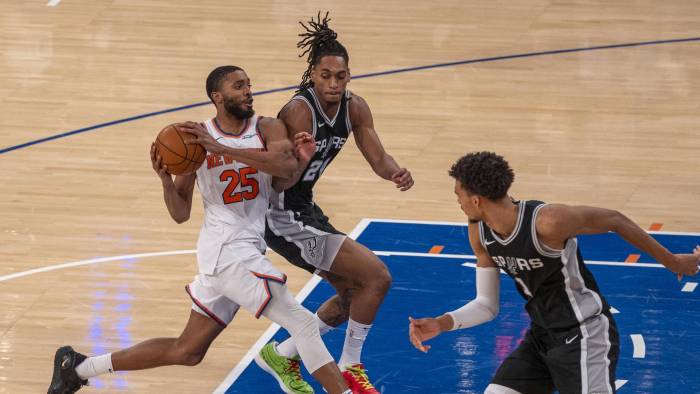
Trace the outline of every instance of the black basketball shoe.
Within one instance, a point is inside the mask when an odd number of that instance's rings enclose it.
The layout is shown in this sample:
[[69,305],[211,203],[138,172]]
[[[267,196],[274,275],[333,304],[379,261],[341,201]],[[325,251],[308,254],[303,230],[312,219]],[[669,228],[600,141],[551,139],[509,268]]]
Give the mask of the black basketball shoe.
[[53,376],[50,386],[48,390],[48,394],[72,394],[79,390],[82,386],[87,385],[88,381],[80,378],[74,369],[87,358],[85,355],[75,352],[71,346],[65,346],[58,349],[55,354]]

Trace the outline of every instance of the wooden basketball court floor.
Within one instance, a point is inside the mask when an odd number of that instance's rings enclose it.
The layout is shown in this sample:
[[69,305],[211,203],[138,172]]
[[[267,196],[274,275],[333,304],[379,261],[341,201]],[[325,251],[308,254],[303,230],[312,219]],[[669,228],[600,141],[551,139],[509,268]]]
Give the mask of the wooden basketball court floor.
[[[332,26],[350,52],[350,68],[356,78],[349,87],[369,101],[378,131],[387,150],[414,174],[416,186],[403,194],[375,176],[352,143],[329,168],[316,189],[316,199],[339,229],[349,232],[364,217],[463,222],[446,172],[453,160],[471,150],[494,150],[504,155],[517,172],[512,194],[518,198],[604,206],[620,210],[644,227],[659,223],[664,230],[700,232],[698,171],[700,167],[700,9],[694,1],[452,1],[260,2],[123,0],[0,1],[0,174],[3,192],[0,201],[0,393],[38,393],[47,389],[54,348],[67,343],[86,353],[113,351],[150,337],[179,335],[191,307],[183,287],[195,275],[194,247],[202,217],[201,200],[196,197],[191,221],[179,226],[171,221],[163,204],[160,183],[149,165],[148,148],[158,130],[169,122],[210,118],[214,108],[205,103],[204,78],[217,65],[234,64],[245,67],[258,93],[297,84],[306,64],[296,56],[298,24],[320,10],[331,10]],[[84,392],[201,393],[213,391],[269,324],[242,311],[212,347],[204,362],[195,368],[171,367],[104,378],[102,387],[87,388]],[[291,95],[291,90],[256,96],[256,111],[273,117]],[[289,287],[297,293],[309,276],[272,256],[290,278]],[[177,111],[142,116],[183,106]]]

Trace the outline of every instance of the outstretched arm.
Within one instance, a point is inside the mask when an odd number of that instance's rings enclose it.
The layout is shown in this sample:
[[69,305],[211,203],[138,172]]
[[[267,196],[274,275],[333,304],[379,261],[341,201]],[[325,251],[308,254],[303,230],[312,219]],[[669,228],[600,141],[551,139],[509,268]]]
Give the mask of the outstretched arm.
[[204,125],[193,122],[186,122],[178,125],[184,131],[190,134],[194,137],[185,143],[192,144],[197,143],[203,146],[206,151],[213,154],[230,156],[235,160],[245,163],[265,173],[284,178],[288,178],[292,176],[296,163],[292,143],[288,140],[286,128],[282,122],[273,118],[262,118],[259,125],[266,145],[266,150],[232,148],[219,143],[209,134]]
[[430,345],[424,345],[423,341],[429,340],[446,331],[472,327],[489,321],[496,317],[499,311],[500,270],[493,262],[490,256],[480,242],[478,223],[469,223],[469,234],[470,244],[477,258],[476,279],[477,295],[475,299],[458,309],[444,314],[436,318],[413,319],[409,316],[409,336],[412,343],[417,349],[426,352],[430,349]]
[[151,146],[150,156],[153,168],[161,180],[163,189],[166,206],[172,218],[178,223],[183,223],[189,219],[191,210],[194,185],[196,178],[196,173],[180,176],[176,176],[174,180],[168,172],[167,166],[162,163],[162,159],[156,147],[155,142]]
[[357,145],[359,149],[375,173],[384,179],[393,181],[401,191],[405,191],[409,189],[413,186],[414,182],[410,172],[405,168],[401,168],[397,163],[394,158],[385,151],[374,127],[372,114],[368,105],[362,97],[353,94],[351,101],[348,103],[353,131]]
[[698,273],[698,264],[700,260],[700,247],[696,247],[693,254],[672,254],[645,231],[624,215],[618,211],[601,208],[585,206],[571,206],[559,204],[551,204],[542,208],[536,219],[536,226],[538,237],[543,244],[555,249],[563,249],[566,240],[580,234],[594,234],[612,231],[617,233],[625,240],[639,249],[649,254],[671,271],[680,275],[694,275]]

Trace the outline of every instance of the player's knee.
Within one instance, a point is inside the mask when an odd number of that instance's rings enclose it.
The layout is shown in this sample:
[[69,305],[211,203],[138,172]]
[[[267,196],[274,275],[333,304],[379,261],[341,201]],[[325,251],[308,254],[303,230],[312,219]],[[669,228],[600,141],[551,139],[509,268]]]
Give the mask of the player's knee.
[[290,334],[295,337],[306,337],[304,338],[320,337],[320,334],[317,321],[315,317],[311,312],[304,308],[300,308],[294,311],[294,318],[289,327],[285,327]]
[[378,269],[376,269],[372,276],[372,279],[370,283],[372,290],[378,294],[382,295],[386,294],[391,286],[392,282],[392,277],[385,265],[382,264]]
[[200,364],[204,357],[204,353],[193,352],[193,353],[185,353],[182,359],[182,365],[189,366],[195,366],[199,364]]
[[206,353],[206,350],[199,349],[184,345],[180,344],[175,344],[173,347],[173,351],[175,360],[175,364],[179,365],[190,366],[195,366],[201,363]]

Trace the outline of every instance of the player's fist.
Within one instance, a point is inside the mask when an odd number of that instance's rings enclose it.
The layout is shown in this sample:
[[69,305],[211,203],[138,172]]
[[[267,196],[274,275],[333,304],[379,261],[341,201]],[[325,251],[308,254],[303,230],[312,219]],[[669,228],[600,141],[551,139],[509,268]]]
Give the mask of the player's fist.
[[397,188],[400,188],[401,191],[405,191],[409,189],[413,186],[414,182],[410,171],[405,168],[401,168],[400,170],[396,172],[392,175],[391,180],[395,183]]
[[673,271],[678,274],[680,279],[682,275],[695,275],[699,272],[700,256],[700,246],[696,246],[692,254],[678,254],[674,255],[675,260],[675,264],[673,264]]

